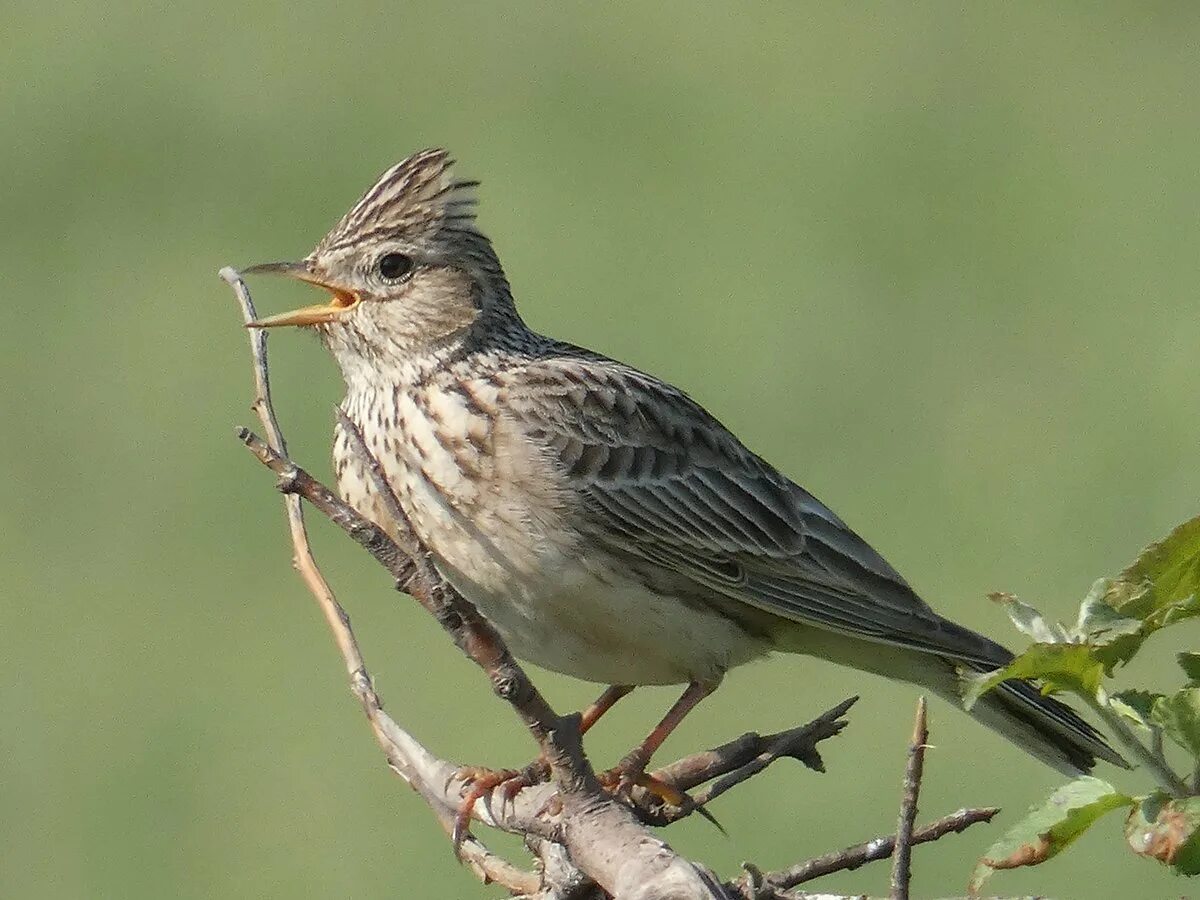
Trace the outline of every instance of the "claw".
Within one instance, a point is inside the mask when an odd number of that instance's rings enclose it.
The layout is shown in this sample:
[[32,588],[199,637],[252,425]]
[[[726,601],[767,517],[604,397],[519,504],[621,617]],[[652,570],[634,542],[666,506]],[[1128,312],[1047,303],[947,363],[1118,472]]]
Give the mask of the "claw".
[[451,836],[454,855],[462,863],[461,847],[469,833],[470,821],[476,803],[496,790],[500,789],[500,808],[502,812],[505,802],[511,804],[522,789],[538,783],[549,773],[548,763],[539,758],[521,770],[503,769],[497,770],[473,766],[460,767],[446,784],[456,778],[461,780],[465,789],[455,817]]
[[715,827],[724,837],[728,837],[728,832],[714,815],[709,811],[705,805],[695,803],[691,800],[695,812]]
[[708,821],[722,833],[727,835],[726,830],[716,818],[704,805],[696,803],[690,795],[668,782],[647,773],[639,766],[639,760],[635,754],[630,754],[615,767],[602,773],[597,776],[602,786],[616,797],[629,799],[632,787],[637,786],[665,804],[684,810],[694,811]]
[[458,861],[462,862],[461,848],[464,841],[469,833],[470,820],[476,803],[496,788],[517,777],[521,774],[511,769],[493,770],[480,767],[461,767],[454,777],[461,778],[467,790],[463,795],[456,814],[451,836],[453,853]]
[[664,802],[673,806],[682,807],[689,805],[692,801],[688,795],[669,783],[643,772],[634,779],[633,783],[644,789]]
[[523,788],[539,784],[549,778],[550,772],[549,763],[540,756],[502,785],[502,809],[503,802],[514,803],[516,797]]
[[552,793],[539,808],[534,815],[535,819],[558,816],[561,813],[563,808],[561,795],[557,791]]

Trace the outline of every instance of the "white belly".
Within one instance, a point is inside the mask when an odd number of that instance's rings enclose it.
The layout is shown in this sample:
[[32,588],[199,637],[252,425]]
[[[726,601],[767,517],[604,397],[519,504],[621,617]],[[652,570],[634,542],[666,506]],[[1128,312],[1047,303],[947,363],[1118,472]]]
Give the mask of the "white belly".
[[609,561],[581,554],[545,559],[538,577],[507,580],[485,587],[444,562],[441,567],[446,578],[496,626],[515,655],[548,669],[599,683],[644,685],[718,681],[725,671],[764,654],[769,648],[721,614],[654,592]]

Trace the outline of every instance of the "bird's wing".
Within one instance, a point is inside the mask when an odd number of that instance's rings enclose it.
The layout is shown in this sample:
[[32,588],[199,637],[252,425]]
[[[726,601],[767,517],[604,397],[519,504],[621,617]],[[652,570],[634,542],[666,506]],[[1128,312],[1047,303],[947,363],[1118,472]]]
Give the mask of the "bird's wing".
[[1008,653],[990,641],[937,615],[915,594],[900,575],[826,506],[752,453],[706,411],[680,391],[638,371],[599,357],[557,355],[533,361],[505,386],[505,407],[533,441],[555,453],[572,487],[586,499],[582,527],[602,545],[684,575],[718,593],[788,619],[868,639],[992,665]]

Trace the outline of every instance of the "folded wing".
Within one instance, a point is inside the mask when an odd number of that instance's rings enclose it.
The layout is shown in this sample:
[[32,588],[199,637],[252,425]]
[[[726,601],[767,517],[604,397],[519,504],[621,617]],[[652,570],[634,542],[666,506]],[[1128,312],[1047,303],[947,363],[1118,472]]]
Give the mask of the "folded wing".
[[982,665],[998,665],[1008,658],[1003,648],[937,615],[878,554],[817,499],[745,448],[731,433],[685,394],[651,377],[607,360],[564,359],[560,356],[533,362],[520,383],[537,385],[536,394],[510,389],[506,406],[535,441],[556,454],[575,489],[587,499],[583,526],[601,545],[683,574],[723,596],[784,618],[876,641],[916,649]]

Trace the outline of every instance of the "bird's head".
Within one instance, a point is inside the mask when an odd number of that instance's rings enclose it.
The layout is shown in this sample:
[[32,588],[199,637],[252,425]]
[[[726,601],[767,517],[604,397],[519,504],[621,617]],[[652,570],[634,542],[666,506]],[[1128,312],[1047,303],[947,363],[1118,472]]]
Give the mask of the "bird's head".
[[474,227],[475,182],[456,180],[452,174],[453,162],[445,150],[422,150],[387,170],[304,259],[297,262],[268,263],[247,267],[242,274],[278,274],[293,277],[329,291],[330,301],[255,321],[250,327],[298,326],[315,328],[347,374],[364,364],[373,366],[454,344],[485,318],[517,321],[507,283],[491,243]]

